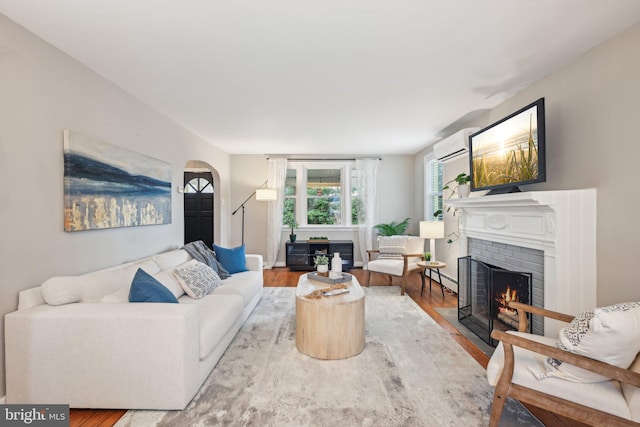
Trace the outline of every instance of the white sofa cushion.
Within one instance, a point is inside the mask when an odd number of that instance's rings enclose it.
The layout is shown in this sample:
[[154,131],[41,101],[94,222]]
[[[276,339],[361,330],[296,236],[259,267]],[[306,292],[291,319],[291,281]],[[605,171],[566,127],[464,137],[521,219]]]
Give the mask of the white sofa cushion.
[[199,354],[201,361],[207,357],[242,314],[244,306],[242,297],[238,295],[209,295],[197,300],[185,295],[178,300],[182,304],[194,304],[197,306],[198,324],[200,329],[199,334],[200,345]]
[[135,262],[131,264],[135,267],[136,272],[138,267],[139,268],[144,270],[144,271],[150,275],[158,274],[157,273],[161,270],[159,266],[156,262],[151,259],[147,259],[140,262]]
[[[619,381],[608,381],[593,383],[585,383],[578,386],[573,382],[558,378],[537,379],[530,370],[537,371],[543,368],[545,356],[514,346],[514,352],[515,364],[512,382],[519,385],[552,395],[628,419],[630,418],[630,412],[626,401],[621,392],[621,387]],[[494,352],[487,367],[487,377],[490,385],[495,386],[499,380],[504,364],[504,355],[503,344],[499,343]],[[511,331],[511,333],[554,347],[556,339],[547,337]]]
[[159,265],[160,270],[165,270],[170,269],[177,266],[185,263],[192,259],[192,258],[187,252],[182,249],[176,249],[160,254],[155,255],[151,258]]
[[129,298],[130,286],[128,287],[125,286],[111,293],[104,296],[100,301],[102,303],[129,303]]
[[222,281],[222,285],[216,288],[212,293],[212,295],[219,295],[223,294],[228,295],[241,295],[245,306],[259,293],[262,288],[262,272],[250,271],[243,272],[237,273]]
[[45,300],[49,305],[59,305],[77,302],[99,302],[104,296],[130,284],[137,270],[137,267],[130,265],[120,269],[116,269],[105,271],[99,271],[77,276],[63,276],[53,277],[49,279],[42,284],[42,293]]

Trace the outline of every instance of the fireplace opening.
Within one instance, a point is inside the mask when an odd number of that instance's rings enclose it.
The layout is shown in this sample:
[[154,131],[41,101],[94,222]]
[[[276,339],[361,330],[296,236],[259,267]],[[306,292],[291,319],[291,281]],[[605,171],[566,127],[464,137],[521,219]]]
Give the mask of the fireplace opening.
[[[519,325],[517,311],[508,307],[509,301],[516,301],[531,305],[532,291],[532,273],[509,270],[479,261],[470,256],[458,258],[458,278],[459,284],[458,307],[458,321],[473,332],[489,345],[496,346],[497,342],[490,337],[491,331],[495,328],[503,331],[512,330],[517,330]],[[529,314],[528,329],[531,333],[531,319]]]

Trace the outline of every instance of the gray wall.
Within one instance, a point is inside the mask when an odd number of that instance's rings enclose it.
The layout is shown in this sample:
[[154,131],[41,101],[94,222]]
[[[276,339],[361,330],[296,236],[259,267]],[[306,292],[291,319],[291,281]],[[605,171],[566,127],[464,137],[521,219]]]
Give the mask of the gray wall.
[[[174,190],[182,181],[183,169],[188,160],[201,160],[216,168],[221,178],[220,199],[229,199],[229,156],[155,111],[0,14],[0,191],[3,197],[0,207],[0,312],[2,316],[16,309],[19,291],[39,284],[53,275],[71,275],[132,260],[181,245],[183,241],[183,217],[182,196]],[[63,232],[63,169],[62,130],[67,129],[172,163],[173,182],[172,224],[68,233]],[[4,323],[0,327],[0,398],[5,395],[4,362]],[[228,212],[223,207],[221,215],[222,225],[219,238],[226,244],[228,237]]]
[[[640,23],[581,56],[561,69],[533,84],[491,110],[482,126],[490,124],[541,97],[545,97],[546,116],[547,182],[524,187],[523,190],[548,190],[597,188],[597,305],[607,305],[623,301],[640,300],[640,285],[635,273],[636,251],[640,245],[640,230],[637,219],[640,201],[635,188],[638,178],[640,151],[640,140],[637,123],[640,116],[640,56],[637,51],[640,44]],[[414,164],[420,163],[427,149],[418,154]],[[416,185],[421,185],[422,176],[418,172],[415,179]],[[421,206],[421,201],[417,199],[417,206]]]

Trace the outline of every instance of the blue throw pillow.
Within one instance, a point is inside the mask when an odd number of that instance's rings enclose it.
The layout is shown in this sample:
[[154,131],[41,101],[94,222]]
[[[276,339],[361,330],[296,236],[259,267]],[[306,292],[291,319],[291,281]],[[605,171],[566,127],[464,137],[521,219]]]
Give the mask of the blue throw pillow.
[[171,291],[164,286],[157,280],[143,270],[139,268],[136,273],[132,282],[129,294],[129,302],[153,302],[178,303],[178,301]]
[[221,247],[214,244],[214,249],[217,259],[228,273],[232,274],[249,270],[246,268],[245,247],[244,245],[229,249]]

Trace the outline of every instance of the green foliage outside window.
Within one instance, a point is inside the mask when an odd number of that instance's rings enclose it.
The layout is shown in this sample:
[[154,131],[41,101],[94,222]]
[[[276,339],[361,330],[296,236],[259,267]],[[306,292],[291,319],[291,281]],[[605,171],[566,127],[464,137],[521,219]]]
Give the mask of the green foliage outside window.
[[339,223],[340,207],[340,187],[309,187],[307,190],[307,224],[314,224],[331,225]]

